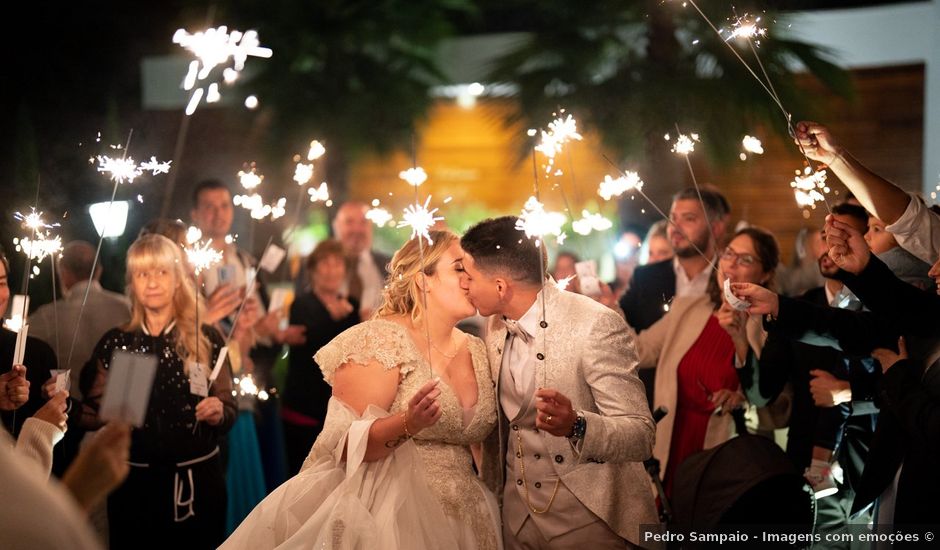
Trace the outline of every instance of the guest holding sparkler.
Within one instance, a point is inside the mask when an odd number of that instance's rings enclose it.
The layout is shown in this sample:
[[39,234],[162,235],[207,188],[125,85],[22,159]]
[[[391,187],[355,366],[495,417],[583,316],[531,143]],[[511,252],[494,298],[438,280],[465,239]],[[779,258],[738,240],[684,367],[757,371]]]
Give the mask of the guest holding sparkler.
[[340,333],[360,322],[358,302],[341,294],[341,290],[346,279],[346,265],[343,247],[337,240],[327,239],[319,243],[306,260],[306,271],[309,275],[311,290],[294,300],[290,308],[290,323],[306,326],[307,341],[304,345],[290,347],[289,365],[283,395],[282,418],[284,427],[289,473],[296,474],[300,469],[323,425],[332,389],[324,379],[316,362],[311,360],[318,351]]
[[[42,396],[42,386],[50,371],[57,368],[57,359],[52,349],[42,341],[31,336],[26,339],[23,361],[24,365],[13,365],[17,334],[3,326],[0,330],[0,417],[5,428],[14,436],[18,435],[25,420],[34,414],[45,402]],[[7,311],[10,297],[9,274],[9,263],[5,255],[0,251],[0,311]]]
[[871,171],[845,149],[832,134],[829,128],[816,122],[804,121],[796,124],[796,140],[809,158],[826,164],[828,170],[838,177],[855,196],[862,206],[876,218],[884,222],[886,231],[893,234],[899,245],[927,263],[932,264],[940,254],[940,216],[925,205],[922,199],[914,194],[909,194],[896,185]]
[[93,384],[84,391],[83,424],[90,429],[101,424],[97,414],[113,352],[119,349],[135,353],[154,354],[159,361],[144,424],[133,432],[130,459],[131,471],[125,483],[110,497],[108,505],[111,548],[139,547],[160,540],[162,545],[175,545],[188,548],[215,548],[224,537],[226,492],[224,475],[219,455],[218,441],[232,426],[236,415],[230,368],[226,362],[205,397],[199,394],[224,342],[218,332],[204,323],[196,333],[197,295],[179,246],[161,235],[146,235],[135,242],[127,252],[127,274],[132,310],[131,321],[125,326],[113,329],[102,337],[85,369],[95,372]]
[[676,470],[690,454],[725,442],[732,434],[731,412],[745,403],[736,367],[740,368],[761,354],[766,337],[759,317],[752,317],[730,305],[722,290],[726,280],[771,285],[779,260],[779,250],[775,238],[765,230],[751,227],[739,230],[719,256],[718,268],[707,271],[711,274],[705,295],[676,297],[667,315],[637,336],[640,368],[656,368],[654,407],[666,407],[671,413],[658,423],[654,454],[664,469],[664,484],[670,493]]

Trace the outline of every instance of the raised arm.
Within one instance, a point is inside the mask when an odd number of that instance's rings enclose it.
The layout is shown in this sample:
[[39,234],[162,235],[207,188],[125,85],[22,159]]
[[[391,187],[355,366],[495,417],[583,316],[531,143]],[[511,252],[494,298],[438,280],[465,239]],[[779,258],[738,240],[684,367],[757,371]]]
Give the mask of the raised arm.
[[828,128],[816,122],[803,121],[796,124],[796,140],[809,158],[826,164],[831,172],[839,178],[861,203],[863,207],[887,224],[893,224],[903,215],[912,198],[902,189],[866,168],[835,140]]

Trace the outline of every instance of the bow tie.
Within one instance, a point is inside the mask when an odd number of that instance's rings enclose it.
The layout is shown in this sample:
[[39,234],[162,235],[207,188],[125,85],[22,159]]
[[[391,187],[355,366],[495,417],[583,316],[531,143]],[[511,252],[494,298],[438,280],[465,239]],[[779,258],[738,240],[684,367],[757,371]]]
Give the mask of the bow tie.
[[506,327],[508,332],[515,337],[520,338],[524,343],[528,343],[530,336],[525,330],[519,323],[518,321],[513,320],[504,318],[503,321]]

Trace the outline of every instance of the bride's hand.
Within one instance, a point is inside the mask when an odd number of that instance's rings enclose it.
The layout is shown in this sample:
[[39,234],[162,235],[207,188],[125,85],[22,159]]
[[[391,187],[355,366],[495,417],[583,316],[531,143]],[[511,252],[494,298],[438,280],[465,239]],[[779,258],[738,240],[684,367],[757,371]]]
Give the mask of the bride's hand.
[[439,377],[429,381],[416,392],[409,402],[408,409],[405,414],[405,419],[407,428],[410,435],[414,435],[424,429],[434,425],[440,419],[442,412],[441,407],[437,400],[441,393],[438,387],[440,381]]

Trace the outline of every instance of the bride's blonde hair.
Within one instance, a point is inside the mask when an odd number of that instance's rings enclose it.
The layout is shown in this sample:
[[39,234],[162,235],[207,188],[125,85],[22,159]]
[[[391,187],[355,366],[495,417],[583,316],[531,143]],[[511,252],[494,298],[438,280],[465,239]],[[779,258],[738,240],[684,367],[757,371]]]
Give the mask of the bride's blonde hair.
[[409,315],[413,322],[417,322],[424,314],[424,302],[418,274],[423,272],[425,277],[433,276],[436,272],[437,264],[447,250],[459,237],[451,231],[431,230],[429,234],[433,244],[428,244],[426,240],[419,245],[419,239],[410,239],[395,253],[389,264],[389,274],[383,294],[384,299],[382,304],[375,313],[373,317],[396,315]]
[[195,330],[197,299],[201,301],[199,305],[203,312],[207,311],[206,305],[197,294],[193,280],[189,273],[189,265],[183,254],[181,247],[164,236],[156,234],[147,234],[136,240],[127,251],[126,283],[132,307],[131,319],[124,329],[130,331],[141,329],[145,320],[144,309],[133,292],[133,277],[139,272],[154,269],[166,269],[174,274],[177,282],[172,301],[177,333],[176,344],[176,351],[183,361],[195,360],[197,345],[199,346],[198,359],[205,364],[211,363],[211,344],[201,330],[196,334]]

